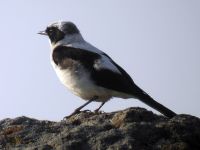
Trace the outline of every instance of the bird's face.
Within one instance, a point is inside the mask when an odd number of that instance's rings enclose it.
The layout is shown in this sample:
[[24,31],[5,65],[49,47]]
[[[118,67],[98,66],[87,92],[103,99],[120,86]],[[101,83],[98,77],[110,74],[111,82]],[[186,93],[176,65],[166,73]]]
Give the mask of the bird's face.
[[39,34],[48,36],[52,44],[54,44],[61,40],[65,38],[65,36],[70,36],[74,34],[79,34],[79,31],[77,27],[71,22],[66,22],[62,21],[64,22],[57,22],[49,25],[45,30],[46,31],[43,31],[39,32]]

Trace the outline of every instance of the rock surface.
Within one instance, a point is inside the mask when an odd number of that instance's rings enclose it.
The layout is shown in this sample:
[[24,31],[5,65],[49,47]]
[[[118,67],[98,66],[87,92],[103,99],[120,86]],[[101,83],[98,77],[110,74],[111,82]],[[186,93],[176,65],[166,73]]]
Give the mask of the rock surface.
[[41,121],[23,116],[13,119],[5,119],[0,121],[0,149],[4,150],[79,150],[144,150],[200,150],[200,119],[196,117],[188,115],[178,115],[171,119],[166,118],[155,114],[142,108],[130,108],[117,112],[96,114],[92,112],[82,112],[67,119],[59,122]]

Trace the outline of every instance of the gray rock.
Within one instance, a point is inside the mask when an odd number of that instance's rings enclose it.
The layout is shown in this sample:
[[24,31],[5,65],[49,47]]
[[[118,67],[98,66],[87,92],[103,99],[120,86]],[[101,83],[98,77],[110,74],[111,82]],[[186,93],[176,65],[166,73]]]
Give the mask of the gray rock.
[[166,118],[152,113],[152,112],[142,108],[129,108],[118,112],[96,114],[92,112],[82,112],[67,119],[59,122],[46,121],[42,121],[30,118],[24,116],[13,119],[8,118],[0,121],[0,149],[4,150],[133,150],[131,149],[138,150],[200,150],[200,119],[190,115],[178,115],[171,119]]

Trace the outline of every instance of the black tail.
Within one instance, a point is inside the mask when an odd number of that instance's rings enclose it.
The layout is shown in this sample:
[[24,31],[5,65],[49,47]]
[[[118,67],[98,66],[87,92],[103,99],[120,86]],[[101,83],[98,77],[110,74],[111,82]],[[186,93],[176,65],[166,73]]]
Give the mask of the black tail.
[[141,90],[138,94],[137,92],[137,98],[149,106],[155,109],[164,115],[169,118],[171,118],[177,115],[177,114],[161,104],[157,102],[152,98],[145,92],[139,88]]

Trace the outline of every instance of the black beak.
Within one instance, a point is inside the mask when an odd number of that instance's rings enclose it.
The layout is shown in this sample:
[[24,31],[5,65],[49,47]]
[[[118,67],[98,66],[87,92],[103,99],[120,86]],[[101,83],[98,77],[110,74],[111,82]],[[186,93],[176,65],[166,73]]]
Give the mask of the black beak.
[[45,35],[47,35],[46,31],[42,31],[38,32],[38,34]]

